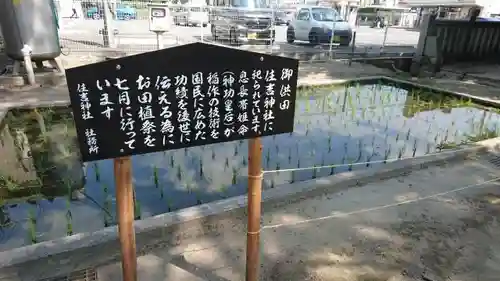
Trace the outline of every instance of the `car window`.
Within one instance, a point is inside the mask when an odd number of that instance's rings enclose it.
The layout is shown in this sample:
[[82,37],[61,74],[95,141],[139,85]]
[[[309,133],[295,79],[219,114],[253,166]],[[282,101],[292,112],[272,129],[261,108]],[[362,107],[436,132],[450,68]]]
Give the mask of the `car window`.
[[339,21],[343,21],[342,19],[336,10],[328,8],[312,8],[311,11],[313,19],[317,21],[323,21],[330,22]]
[[122,4],[117,4],[116,8],[119,9],[130,9],[132,8],[128,5]]
[[264,0],[233,0],[231,1],[231,5],[232,7],[245,8],[255,9],[262,8],[267,8],[267,2]]
[[310,14],[308,9],[303,9],[299,11],[297,15],[297,20],[309,20],[310,18]]

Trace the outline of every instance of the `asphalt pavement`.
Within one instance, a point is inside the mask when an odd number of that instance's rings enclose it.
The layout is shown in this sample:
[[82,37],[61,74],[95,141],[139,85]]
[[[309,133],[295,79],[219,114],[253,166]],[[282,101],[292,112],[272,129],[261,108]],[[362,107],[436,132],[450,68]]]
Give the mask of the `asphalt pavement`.
[[[418,41],[419,32],[407,30],[400,28],[389,28],[386,33],[384,29],[377,29],[361,26],[356,29],[356,44],[355,52],[375,52],[388,51],[394,53],[402,52],[412,53]],[[104,26],[103,20],[75,19],[62,19],[60,26],[60,36],[65,46],[73,51],[88,51],[102,46],[103,39],[99,32]],[[125,51],[129,50],[133,52],[147,51],[156,49],[157,39],[155,33],[149,31],[149,25],[147,20],[132,20],[128,21],[112,21],[111,26],[119,33],[114,37],[118,48]],[[328,51],[330,46],[312,46],[306,42],[298,42],[291,44],[286,43],[286,26],[276,26],[276,44],[271,47],[263,45],[244,45],[239,47],[251,50],[259,50],[268,49],[274,51],[288,53],[314,53]],[[194,42],[201,40],[211,42],[210,26],[202,27],[173,26],[171,30],[162,36],[164,47]],[[351,52],[351,47],[335,47],[331,51],[344,53]]]

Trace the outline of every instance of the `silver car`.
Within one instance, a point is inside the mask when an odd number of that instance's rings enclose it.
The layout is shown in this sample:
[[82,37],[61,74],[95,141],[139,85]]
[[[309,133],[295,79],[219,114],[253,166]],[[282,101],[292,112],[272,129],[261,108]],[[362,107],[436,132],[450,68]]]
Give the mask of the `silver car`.
[[333,42],[341,45],[348,46],[352,39],[352,31],[348,22],[342,19],[342,18],[336,10],[332,8],[315,6],[304,6],[299,8],[294,19],[289,23],[287,30],[287,42],[292,43],[297,40],[302,41],[308,41],[312,44],[328,43]]

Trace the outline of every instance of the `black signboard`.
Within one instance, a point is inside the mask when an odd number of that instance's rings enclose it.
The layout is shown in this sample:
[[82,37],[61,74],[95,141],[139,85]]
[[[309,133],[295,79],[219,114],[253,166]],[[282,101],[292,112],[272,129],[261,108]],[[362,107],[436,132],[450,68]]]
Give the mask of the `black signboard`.
[[217,143],[292,132],[294,123],[294,112],[298,70],[298,61],[294,59],[268,55],[201,43],[195,43],[68,69],[66,75],[83,161],[91,161]]

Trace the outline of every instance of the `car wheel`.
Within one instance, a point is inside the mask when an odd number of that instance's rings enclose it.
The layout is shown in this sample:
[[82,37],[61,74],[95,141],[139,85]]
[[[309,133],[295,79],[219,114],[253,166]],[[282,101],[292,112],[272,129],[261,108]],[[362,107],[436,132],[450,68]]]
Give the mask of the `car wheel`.
[[215,41],[217,40],[217,37],[215,25],[212,24],[211,26],[211,30],[212,40]]
[[122,19],[127,21],[131,19],[130,15],[126,14],[122,17],[124,18]]
[[207,24],[205,23],[201,25],[204,27],[207,27]]
[[348,38],[350,37],[346,38],[342,38],[339,43],[340,46],[345,46],[343,47],[349,46],[352,40],[352,38]]
[[269,40],[266,40],[265,43],[267,45],[272,45],[273,44],[275,40],[273,39]]
[[318,45],[319,43],[319,37],[316,33],[312,32],[309,35],[309,40],[310,44],[314,45]]
[[287,30],[287,43],[291,43],[290,44],[294,42],[295,40],[295,34],[293,28],[290,28],[290,26]]
[[232,45],[237,46],[238,44],[237,35],[235,30],[233,29],[231,29],[229,35],[229,44]]
[[98,13],[94,13],[92,16],[93,19],[96,20],[100,19],[100,15]]

